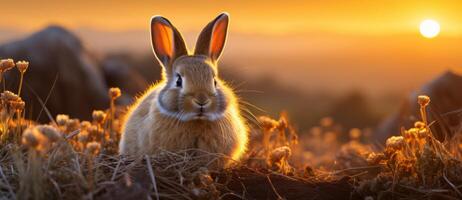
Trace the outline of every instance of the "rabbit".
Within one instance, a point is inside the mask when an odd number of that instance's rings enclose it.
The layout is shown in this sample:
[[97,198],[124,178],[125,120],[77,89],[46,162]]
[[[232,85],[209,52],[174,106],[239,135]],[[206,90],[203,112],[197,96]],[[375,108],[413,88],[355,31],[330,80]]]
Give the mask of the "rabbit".
[[248,140],[248,125],[240,113],[239,100],[232,90],[218,75],[217,62],[221,54],[226,42],[229,17],[228,13],[222,13],[207,25],[199,35],[194,53],[189,54],[183,38],[175,27],[165,18],[161,16],[154,16],[151,20],[151,37],[154,54],[162,66],[162,80],[148,89],[130,108],[123,126],[119,150],[120,154],[129,156],[152,155],[161,150],[176,151],[188,149],[199,149],[207,152],[223,154],[237,161],[245,153]]

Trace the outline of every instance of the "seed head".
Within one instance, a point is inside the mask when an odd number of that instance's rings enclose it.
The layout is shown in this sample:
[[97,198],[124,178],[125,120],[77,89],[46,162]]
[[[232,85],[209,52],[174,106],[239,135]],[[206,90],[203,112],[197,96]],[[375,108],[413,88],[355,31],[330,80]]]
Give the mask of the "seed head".
[[81,125],[81,129],[84,130],[88,130],[89,127],[91,127],[91,123],[88,121],[83,121],[79,124]]
[[16,64],[17,69],[21,72],[19,73],[23,73],[21,74],[25,73],[29,66],[29,62],[25,61],[18,61]]
[[93,125],[89,127],[88,128],[89,135],[90,134],[94,136],[99,135],[98,130],[99,130],[97,126],[95,125]]
[[82,131],[78,134],[78,140],[81,142],[87,142],[87,141],[89,137],[89,135],[88,131],[84,130]]
[[278,121],[279,125],[277,128],[280,130],[282,130],[289,127],[289,123],[288,116],[287,112],[282,112],[280,115],[280,117]]
[[56,117],[56,121],[59,126],[65,126],[67,123],[69,119],[69,116],[64,114],[58,114]]
[[403,149],[405,144],[404,143],[404,138],[401,136],[393,136],[389,138],[388,138],[386,142],[386,147],[395,150],[399,150]]
[[121,90],[117,87],[113,87],[115,88],[110,88],[109,91],[109,97],[113,100],[114,100],[121,96]]
[[419,95],[418,98],[418,103],[419,103],[421,107],[426,107],[430,102],[430,98],[426,95]]
[[104,111],[98,110],[94,110],[92,114],[93,120],[99,124],[102,124],[106,117],[106,113]]
[[0,60],[0,70],[3,72],[7,71],[14,67],[15,65],[14,61],[12,60],[14,59],[4,59]]
[[279,162],[285,160],[287,160],[291,155],[291,150],[290,148],[286,146],[282,146],[275,149],[271,152],[270,159],[271,163]]
[[269,117],[265,116],[260,116],[259,118],[258,116],[258,121],[259,121],[262,128],[266,130],[272,130],[276,127],[277,127],[279,123],[275,120]]
[[79,129],[80,124],[80,120],[78,119],[68,119],[66,125],[67,132],[68,130],[69,132],[72,131]]
[[416,134],[419,139],[424,139],[428,136],[427,129],[421,129],[417,131],[417,134]]
[[417,138],[417,136],[419,129],[415,128],[412,128],[408,130],[404,130],[403,134],[405,139],[408,141],[411,141]]
[[351,129],[349,133],[350,139],[354,140],[358,140],[361,136],[361,130],[357,128],[352,128],[354,129]]
[[13,101],[9,103],[9,104],[13,110],[20,111],[24,110],[25,106],[25,102],[21,100],[19,101]]
[[48,142],[47,138],[34,127],[29,127],[23,132],[22,139],[22,143],[26,146],[30,148],[32,148],[39,151],[44,149]]
[[385,159],[385,155],[382,153],[375,153],[373,152],[369,154],[367,158],[367,161],[369,165],[376,165],[380,163],[381,161]]
[[420,121],[416,121],[414,124],[414,127],[420,129],[426,128],[425,127],[425,123],[424,123]]
[[88,153],[92,155],[97,155],[99,152],[101,147],[100,143],[96,142],[91,142],[87,144],[86,147]]
[[334,123],[332,118],[328,117],[325,117],[320,120],[320,125],[323,127],[331,127]]
[[3,91],[5,92],[1,93],[0,98],[3,102],[6,102],[19,101],[22,99],[14,93],[9,91]]
[[37,134],[36,134],[34,129],[30,128],[28,128],[23,132],[22,139],[22,143],[28,147],[34,148],[38,146],[39,144],[39,138],[37,138]]
[[47,137],[48,140],[52,142],[55,142],[62,138],[62,136],[60,132],[55,128],[53,126],[47,125],[40,125],[35,128],[46,137]]

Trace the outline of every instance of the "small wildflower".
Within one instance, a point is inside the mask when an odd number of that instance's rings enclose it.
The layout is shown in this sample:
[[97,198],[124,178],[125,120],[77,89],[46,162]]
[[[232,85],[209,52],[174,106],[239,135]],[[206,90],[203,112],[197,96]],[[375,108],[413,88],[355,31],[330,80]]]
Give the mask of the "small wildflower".
[[89,135],[88,131],[84,130],[85,131],[81,131],[78,135],[78,140],[81,142],[86,142],[88,141]]
[[361,130],[357,128],[352,128],[354,129],[351,129],[349,133],[350,139],[354,140],[358,140],[361,136]]
[[14,59],[3,59],[1,60],[0,61],[0,70],[4,72],[9,70],[15,66],[15,64],[13,60]]
[[265,116],[261,116],[258,118],[258,122],[259,121],[262,128],[266,130],[272,130],[276,127],[278,126],[278,122],[275,120],[269,117]]
[[16,101],[10,102],[10,105],[13,110],[20,111],[24,110],[25,106],[25,102],[21,100],[22,101]]
[[99,132],[99,130],[97,126],[93,125],[89,127],[87,128],[89,129],[87,129],[90,134],[94,136],[100,135],[99,134],[98,130]]
[[367,158],[367,161],[369,165],[376,165],[380,164],[381,161],[386,159],[384,154],[382,153],[375,153],[373,152],[369,154]]
[[43,150],[46,146],[48,142],[48,140],[39,130],[34,127],[30,127],[25,130],[24,131],[22,137],[22,142],[24,145],[28,147],[36,150],[39,151]]
[[100,143],[96,142],[91,142],[87,144],[86,147],[88,153],[92,155],[97,155],[99,152],[101,147]]
[[29,62],[25,61],[18,61],[16,64],[17,69],[21,72],[19,73],[25,73],[29,66]]
[[333,124],[334,123],[332,118],[328,117],[325,117],[320,120],[320,125],[323,127],[331,127]]
[[92,114],[93,120],[99,124],[102,124],[106,117],[106,113],[100,110],[94,110]]
[[386,142],[386,147],[395,150],[400,150],[404,148],[404,138],[401,136],[393,136],[389,138],[388,138]]
[[92,126],[90,122],[88,121],[82,121],[80,125],[82,130],[87,130]]
[[62,138],[62,137],[58,130],[53,127],[49,125],[40,125],[35,128],[39,131],[52,142],[55,142]]
[[69,116],[64,114],[58,114],[56,117],[56,121],[59,126],[65,126],[67,123],[69,119]]
[[291,150],[290,148],[286,146],[282,146],[275,149],[271,152],[270,159],[271,163],[280,162],[286,160],[288,160],[291,155]]
[[416,134],[419,139],[423,139],[427,137],[428,136],[427,129],[419,129],[421,130],[417,131],[417,134]]
[[403,134],[405,139],[407,140],[405,141],[411,141],[417,138],[418,130],[417,128],[412,128],[408,130],[404,130]]
[[22,136],[22,143],[28,147],[34,148],[38,146],[39,144],[39,137],[38,139],[37,135],[32,128],[29,128],[25,130]]
[[430,102],[430,98],[426,95],[419,95],[418,98],[418,103],[419,103],[421,107],[426,107]]
[[281,130],[282,130],[289,127],[288,116],[286,112],[282,112],[280,115],[280,118],[278,122],[279,124],[278,129]]
[[68,132],[74,131],[78,129],[79,129],[80,125],[80,120],[78,119],[69,119],[68,121],[67,119],[66,128]]
[[9,91],[3,91],[5,92],[1,93],[0,97],[3,102],[19,101],[22,99],[14,93]]
[[109,90],[109,94],[110,98],[114,100],[121,96],[121,90],[119,88],[115,87],[114,88],[110,88]]
[[424,123],[420,121],[416,121],[414,124],[414,127],[420,129],[426,128],[425,127],[425,123]]

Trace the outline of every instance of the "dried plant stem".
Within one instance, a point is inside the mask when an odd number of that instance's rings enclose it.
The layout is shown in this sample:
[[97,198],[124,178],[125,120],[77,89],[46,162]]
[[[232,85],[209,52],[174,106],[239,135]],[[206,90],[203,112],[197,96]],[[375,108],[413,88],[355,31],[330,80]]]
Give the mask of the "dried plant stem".
[[95,179],[93,171],[93,166],[94,166],[93,162],[94,156],[87,152],[88,171],[88,175],[87,179],[89,183],[90,192],[91,190],[92,192],[95,187]]
[[455,185],[451,182],[449,180],[446,176],[446,174],[444,171],[443,176],[444,180],[448,183],[459,196],[460,197],[462,197],[462,194]]
[[420,107],[420,111],[422,119],[422,121],[426,124],[424,125],[428,126],[427,120],[426,107],[427,106],[422,106]]
[[114,140],[114,137],[112,129],[114,117],[114,111],[115,107],[114,104],[115,106],[114,100],[116,99],[112,98],[111,97],[110,106],[110,115],[108,123],[108,127],[110,138],[113,138]]
[[151,180],[153,184],[154,189],[156,196],[156,200],[159,200],[159,195],[157,186],[155,177],[152,167],[149,156],[147,155],[145,155],[145,159],[147,164],[147,166]]
[[10,194],[12,199],[16,199],[16,197],[11,187],[11,186],[8,181],[5,175],[4,174],[2,167],[0,165],[0,175],[4,182],[5,182],[6,186],[7,189]]
[[21,94],[22,87],[23,83],[24,73],[21,73],[20,77],[20,81],[18,91],[18,96],[22,95]]
[[2,82],[3,86],[3,91],[7,90],[6,89],[6,86],[4,77],[4,73],[2,70],[0,73],[1,78],[0,81]]
[[277,191],[272,182],[268,174],[266,177],[275,195],[276,195],[278,200],[283,200],[284,198],[283,199],[281,195],[280,197],[280,195]]

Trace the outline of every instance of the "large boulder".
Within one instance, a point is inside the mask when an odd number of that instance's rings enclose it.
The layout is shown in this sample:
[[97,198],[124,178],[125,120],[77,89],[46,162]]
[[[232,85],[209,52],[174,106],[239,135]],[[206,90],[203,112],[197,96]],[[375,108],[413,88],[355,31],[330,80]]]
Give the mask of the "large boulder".
[[[107,107],[109,102],[107,95],[107,86],[102,71],[98,66],[98,62],[84,47],[79,39],[74,35],[68,31],[58,26],[51,26],[24,39],[6,44],[0,46],[0,57],[5,58],[13,58],[15,61],[20,60],[26,60],[30,62],[30,66],[25,76],[25,84],[21,95],[27,104],[27,116],[32,116],[34,120],[41,112],[40,121],[45,121],[49,119],[42,110],[43,107],[39,100],[46,102],[46,108],[51,112],[52,116],[61,113],[69,114],[73,117],[88,119],[91,115],[92,109],[102,109]],[[6,89],[16,92],[18,86],[19,72],[15,69],[6,72]]]
[[433,122],[431,128],[438,139],[443,140],[449,137],[460,128],[462,121],[462,76],[450,71],[449,71],[424,85],[420,90],[414,92],[405,100],[403,102],[399,110],[383,121],[376,131],[377,141],[384,142],[389,136],[399,134],[401,127],[409,128],[417,120],[421,120],[419,106],[417,103],[417,95],[428,95],[431,99],[430,105],[428,109],[428,118],[429,122]]

